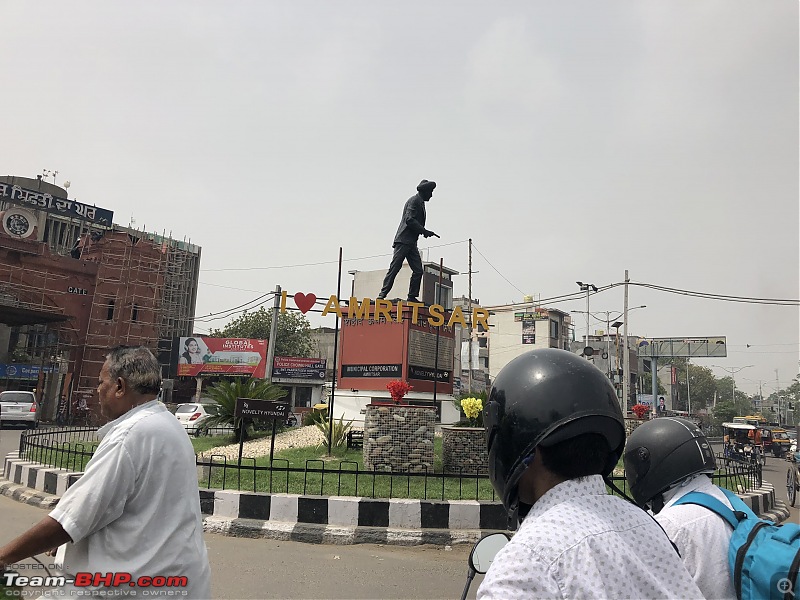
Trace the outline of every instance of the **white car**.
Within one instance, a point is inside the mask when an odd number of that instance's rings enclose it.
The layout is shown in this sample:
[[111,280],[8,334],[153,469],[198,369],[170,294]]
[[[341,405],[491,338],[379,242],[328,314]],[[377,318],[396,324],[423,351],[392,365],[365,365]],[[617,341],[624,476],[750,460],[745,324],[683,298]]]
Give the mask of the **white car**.
[[0,393],[0,428],[5,423],[23,424],[30,428],[37,428],[39,423],[38,412],[38,406],[36,402],[34,393],[27,391],[4,391]]
[[190,435],[199,435],[201,430],[200,427],[205,420],[209,417],[218,414],[218,405],[214,404],[198,403],[185,403],[178,405],[175,414],[178,420]]

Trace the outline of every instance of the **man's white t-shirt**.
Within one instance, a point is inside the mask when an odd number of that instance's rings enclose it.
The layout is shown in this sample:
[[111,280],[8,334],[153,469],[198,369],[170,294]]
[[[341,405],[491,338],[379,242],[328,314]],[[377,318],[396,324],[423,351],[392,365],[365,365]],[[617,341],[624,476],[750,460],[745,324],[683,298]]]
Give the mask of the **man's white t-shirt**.
[[[131,573],[133,581],[142,576],[186,576],[188,587],[171,588],[179,598],[210,598],[210,569],[203,534],[194,452],[184,429],[161,402],[153,400],[135,408],[101,428],[98,433],[102,440],[88,464],[82,477],[67,490],[50,516],[61,524],[74,543],[67,545],[63,571],[73,575],[78,572],[103,573]],[[110,593],[130,593],[137,588],[129,588]]]
[[675,488],[665,495],[666,502],[664,507],[655,517],[678,548],[688,571],[707,599],[722,600],[735,600],[736,596],[728,560],[728,551],[733,529],[723,518],[702,506],[690,504],[674,505],[675,502],[689,492],[696,491],[710,495],[730,508],[730,504],[723,492],[705,475],[698,475],[682,485]]

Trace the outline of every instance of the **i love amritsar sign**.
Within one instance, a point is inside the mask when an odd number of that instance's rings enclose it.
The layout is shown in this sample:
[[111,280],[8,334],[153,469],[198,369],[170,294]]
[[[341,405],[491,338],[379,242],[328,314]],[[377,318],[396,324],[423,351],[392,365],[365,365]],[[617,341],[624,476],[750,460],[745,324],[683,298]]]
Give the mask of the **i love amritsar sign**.
[[[346,305],[342,305],[335,294],[330,296],[323,309],[321,315],[336,314],[339,318],[383,320],[387,322],[403,322],[405,310],[410,310],[410,319],[412,324],[423,322],[434,327],[442,326],[451,327],[455,325],[467,326],[467,320],[461,307],[455,306],[447,317],[445,306],[437,304],[429,305],[419,302],[392,301],[381,299],[364,298],[360,301],[354,297],[350,297]],[[304,314],[313,308],[317,301],[316,294],[295,293],[293,297],[295,305]],[[475,306],[470,320],[474,328],[480,326],[489,329],[489,311]],[[287,304],[288,292],[282,291],[279,310],[283,313],[287,312]],[[427,315],[421,316],[419,308],[427,308]]]

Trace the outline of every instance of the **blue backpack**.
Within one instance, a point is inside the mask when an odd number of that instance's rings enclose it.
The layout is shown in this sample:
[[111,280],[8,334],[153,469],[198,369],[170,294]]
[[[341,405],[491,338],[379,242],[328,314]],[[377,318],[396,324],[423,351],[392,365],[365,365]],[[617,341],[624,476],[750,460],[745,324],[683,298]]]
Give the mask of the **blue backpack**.
[[741,600],[771,599],[780,600],[795,600],[795,595],[800,596],[798,573],[800,569],[800,525],[793,523],[776,524],[757,517],[753,512],[736,494],[725,489],[718,488],[725,494],[734,510],[729,508],[712,496],[701,492],[689,492],[673,504],[696,504],[711,510],[727,521],[734,529],[728,551],[729,566],[737,596]]

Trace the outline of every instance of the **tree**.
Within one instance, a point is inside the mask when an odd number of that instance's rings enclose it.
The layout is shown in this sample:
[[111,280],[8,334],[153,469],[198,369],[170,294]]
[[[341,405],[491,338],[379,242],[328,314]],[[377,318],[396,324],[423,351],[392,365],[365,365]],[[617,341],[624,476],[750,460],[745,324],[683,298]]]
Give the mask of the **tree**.
[[689,373],[689,381],[688,394],[686,383],[686,372],[685,365],[682,374],[679,372],[678,378],[681,388],[679,393],[682,398],[690,398],[693,413],[699,409],[710,407],[713,403],[714,399],[714,393],[717,389],[716,382],[716,378],[710,369],[689,363],[688,369]]
[[241,426],[241,419],[234,418],[235,406],[237,398],[246,398],[270,400],[277,400],[287,395],[287,389],[260,379],[238,377],[231,380],[220,380],[208,388],[206,393],[218,406],[218,413],[208,418],[203,422],[202,429],[206,430],[213,427],[228,425],[233,427],[236,435],[236,442],[240,441],[242,434],[246,439],[246,431]]
[[[299,313],[292,312],[278,313],[277,341],[275,347],[275,355],[280,356],[311,357],[314,348],[310,325],[305,316]],[[221,330],[217,329],[211,331],[211,337],[224,337],[262,339],[268,340],[271,331],[272,311],[262,306],[255,312],[244,311],[241,315],[230,322]]]

